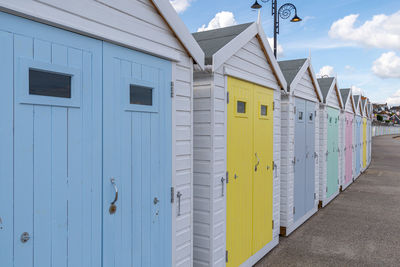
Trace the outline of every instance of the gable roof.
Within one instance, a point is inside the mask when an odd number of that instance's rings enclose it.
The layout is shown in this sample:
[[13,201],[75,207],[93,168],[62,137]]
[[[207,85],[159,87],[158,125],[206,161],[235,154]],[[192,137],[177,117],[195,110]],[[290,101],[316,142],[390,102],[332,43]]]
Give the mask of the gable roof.
[[200,67],[202,70],[204,67],[204,53],[198,44],[192,36],[183,21],[179,16],[169,1],[161,0],[151,0],[154,5],[174,33],[190,55],[191,55],[194,60]]
[[360,113],[360,108],[359,110],[360,102],[360,95],[353,95],[353,97],[355,108],[355,114]]
[[324,78],[321,78],[317,79],[323,98],[323,101],[326,105],[327,101],[328,94],[331,93],[333,89],[335,92],[335,94],[339,104],[339,108],[344,108],[343,101],[337,85],[337,79],[334,77],[328,77]]
[[211,30],[207,31],[197,32],[192,34],[195,39],[204,52],[205,54],[205,65],[211,65],[213,61],[213,55],[246,29],[254,23],[245,23],[247,24],[242,24],[228,27]]
[[305,63],[307,59],[295,59],[297,60],[278,61],[279,65],[288,84],[291,84],[295,78],[298,73]]
[[335,79],[332,77],[329,77],[325,78],[319,78],[317,79],[320,87],[320,89],[325,103],[329,92],[332,87],[332,85]]
[[308,71],[312,81],[315,91],[316,95],[320,102],[323,102],[322,94],[316,77],[311,64],[311,60],[308,58],[304,59],[300,59],[281,61],[278,62],[288,84],[288,91],[295,90],[296,86],[300,81],[305,72]]
[[340,91],[342,98],[344,106],[346,106],[347,102],[350,98],[349,95],[350,97],[350,93],[351,89],[349,88],[343,88],[341,89],[340,90]]
[[274,56],[264,31],[259,23],[249,23],[207,31],[195,33],[193,33],[193,37],[198,41],[200,46],[204,50],[207,64],[211,64],[213,72],[220,67],[230,58],[245,45],[251,41],[256,36],[262,48],[264,54],[271,68],[271,69],[281,88],[286,91],[287,83],[279,66]]
[[[30,1],[22,1],[3,0],[0,5],[2,10],[43,23],[92,37],[111,42],[151,54],[174,61],[180,61],[180,54],[170,49],[161,50],[157,48],[158,46],[153,47],[148,44],[153,41],[141,37],[141,30],[142,20],[137,27],[138,31],[129,32],[127,28],[133,20],[127,15],[137,16],[131,13],[141,13],[145,16],[156,13],[171,31],[171,33],[182,46],[188,55],[190,55],[200,68],[204,68],[204,54],[200,47],[190,33],[186,26],[169,1],[163,0],[149,0],[149,4],[153,6],[155,10],[149,10],[149,7],[143,8],[143,4],[137,0],[133,1],[108,1],[100,5],[97,1],[81,1],[77,0],[63,1]],[[116,27],[121,20],[121,17],[114,17],[115,13],[120,11],[126,13],[127,17],[124,20],[128,23],[123,27]],[[103,19],[107,14],[112,19],[107,22]],[[90,9],[91,5],[97,6],[96,10]],[[132,34],[132,38],[126,38],[126,34]],[[147,40],[144,42],[138,41],[138,37],[140,39]],[[114,18],[113,24],[108,24]],[[57,12],[48,11],[52,9]],[[90,8],[81,8],[86,6]]]

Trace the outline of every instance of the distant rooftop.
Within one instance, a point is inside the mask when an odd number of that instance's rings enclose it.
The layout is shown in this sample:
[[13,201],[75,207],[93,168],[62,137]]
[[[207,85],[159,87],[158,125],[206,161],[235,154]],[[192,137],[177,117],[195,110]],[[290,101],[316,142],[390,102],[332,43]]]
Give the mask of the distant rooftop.
[[286,80],[287,81],[288,85],[290,85],[296,76],[299,71],[306,61],[308,59],[295,59],[297,60],[292,60],[280,61],[278,62],[281,69]]
[[192,34],[195,39],[203,50],[205,54],[205,65],[212,65],[212,59],[213,55],[235,38],[237,36],[254,23],[247,23],[228,27],[221,28],[213,30],[198,32]]

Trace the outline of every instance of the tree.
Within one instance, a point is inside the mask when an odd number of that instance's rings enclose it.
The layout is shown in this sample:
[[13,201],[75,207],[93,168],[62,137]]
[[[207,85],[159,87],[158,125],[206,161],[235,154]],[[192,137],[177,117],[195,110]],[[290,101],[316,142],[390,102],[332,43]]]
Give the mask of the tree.
[[381,115],[377,115],[377,120],[379,121],[383,121],[383,117]]

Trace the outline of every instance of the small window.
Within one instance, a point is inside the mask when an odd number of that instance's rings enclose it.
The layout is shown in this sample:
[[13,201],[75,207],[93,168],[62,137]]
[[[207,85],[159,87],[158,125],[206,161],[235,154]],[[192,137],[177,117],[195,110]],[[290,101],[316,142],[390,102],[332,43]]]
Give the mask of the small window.
[[153,102],[153,89],[148,87],[134,85],[130,85],[130,104],[143,105],[152,106]]
[[332,123],[332,117],[329,118],[329,123]]
[[37,95],[54,97],[67,98],[71,98],[71,76],[69,75],[55,73],[37,70],[29,69],[29,95]]
[[313,113],[310,113],[309,120],[312,121],[313,119]]
[[261,105],[261,116],[267,116],[267,111],[268,113],[267,106],[266,105]]
[[303,112],[301,111],[299,111],[298,115],[298,119],[301,120],[303,120]]
[[237,113],[246,113],[246,102],[241,101],[237,101]]

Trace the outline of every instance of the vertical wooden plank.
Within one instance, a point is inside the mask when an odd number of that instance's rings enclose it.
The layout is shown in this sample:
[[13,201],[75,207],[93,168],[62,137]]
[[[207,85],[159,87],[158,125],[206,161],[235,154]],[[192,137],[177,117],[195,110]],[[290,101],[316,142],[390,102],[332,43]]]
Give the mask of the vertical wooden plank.
[[[151,168],[150,174],[151,186],[151,197],[159,199],[159,203],[152,202],[151,205],[152,222],[151,227],[151,234],[150,238],[151,242],[151,252],[150,256],[151,260],[151,266],[160,266],[164,261],[165,253],[162,247],[166,241],[161,230],[162,225],[160,218],[164,217],[169,211],[163,209],[163,203],[167,200],[163,198],[162,193],[165,185],[164,176],[160,172],[160,140],[159,113],[154,113],[150,115],[150,147],[147,148],[150,150],[150,164]],[[158,239],[162,242],[157,242]]]
[[[51,107],[45,106],[34,106],[34,113],[34,186],[34,231],[35,235],[34,242],[34,266],[51,266],[51,202],[52,204],[51,195]],[[41,62],[51,63],[51,43],[36,39],[34,41],[34,59]]]
[[0,31],[0,79],[2,87],[0,101],[0,148],[0,203],[2,203],[0,206],[0,266],[12,266],[13,262],[13,175],[13,161],[14,157],[13,144],[14,140],[13,133],[13,120],[14,116],[13,111],[14,106],[13,93],[13,34]]
[[[132,266],[130,253],[125,253],[132,250],[132,242],[131,238],[132,224],[132,169],[131,161],[132,151],[132,126],[131,111],[127,111],[121,106],[117,106],[120,113],[119,119],[121,124],[121,129],[119,138],[120,142],[120,147],[121,175],[120,180],[121,200],[120,204],[121,224],[121,233],[120,240],[122,249],[119,252],[119,257],[117,257],[118,262],[117,266]],[[132,73],[131,62],[123,60],[125,61],[121,61],[121,71],[116,79],[121,79],[124,77],[123,81],[131,78]],[[119,91],[119,103],[126,103],[127,98],[129,98],[129,84],[123,82],[120,86],[114,89]]]
[[[33,138],[33,106],[20,104],[15,101],[14,134],[14,202],[14,266],[22,266],[26,267],[33,266],[33,244],[32,239],[25,243],[21,243],[20,238],[22,233],[27,232],[34,239],[33,224],[33,208],[34,204],[33,187],[33,153],[34,149]],[[14,58],[14,64],[15,90],[23,89],[28,90],[28,88],[19,88],[21,79],[24,79],[28,76],[19,77],[20,72],[18,62],[19,57],[33,59],[33,42],[32,38],[18,35],[14,35],[14,54],[19,56]]]
[[52,237],[54,238],[52,246],[52,266],[66,267],[68,260],[68,225],[69,221],[67,192],[68,184],[68,177],[67,138],[67,109],[60,107],[52,107]]
[[151,140],[151,130],[150,117],[149,113],[142,113],[141,118],[142,142],[142,201],[141,199],[142,207],[142,215],[141,213],[142,221],[142,266],[151,266],[151,236],[150,236],[153,217],[152,209],[153,201],[154,196],[151,195],[151,179],[149,179],[151,172],[151,156],[150,152]]
[[142,188],[143,188],[142,181],[142,135],[141,114],[135,111],[132,115],[132,148],[131,146],[132,154],[132,188],[131,190],[133,194],[132,197],[132,229],[133,229],[131,237],[132,243],[132,266],[143,266],[142,261],[142,232],[143,234],[142,225],[142,215],[143,211],[142,204],[143,195]]
[[[68,266],[74,267],[77,266],[81,266],[83,262],[83,251],[82,242],[84,233],[83,232],[83,219],[84,215],[82,206],[84,193],[82,171],[82,112],[81,108],[68,108],[67,113],[67,120],[68,126],[67,130],[68,150],[68,193],[67,197],[68,201]],[[68,66],[82,70],[82,51],[76,49],[68,48]]]
[[[52,266],[67,266],[67,206],[67,178],[66,137],[66,122],[67,116],[65,108],[52,107],[52,149],[53,153],[52,164],[52,222],[51,226],[52,238]],[[68,62],[68,52],[66,47],[56,44],[52,44],[52,64],[67,66]],[[60,227],[60,225],[64,225],[64,227]]]
[[35,106],[34,109],[34,183],[34,229],[35,236],[34,240],[34,266],[51,266],[51,245],[52,241],[51,232],[51,205],[52,201],[51,197],[51,184],[52,180],[51,173],[51,161],[52,163],[51,154],[52,154],[51,143],[52,138],[51,133],[51,107],[45,106]]

